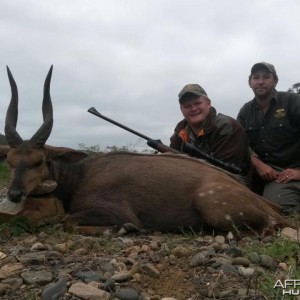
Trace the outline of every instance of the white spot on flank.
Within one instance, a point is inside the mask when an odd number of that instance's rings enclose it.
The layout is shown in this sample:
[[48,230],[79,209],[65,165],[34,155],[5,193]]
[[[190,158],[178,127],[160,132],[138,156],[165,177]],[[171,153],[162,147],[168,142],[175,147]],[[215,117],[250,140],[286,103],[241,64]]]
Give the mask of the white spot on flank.
[[200,198],[201,197],[204,197],[205,195],[205,193],[199,193]]
[[213,190],[208,190],[210,191],[207,193],[212,194],[215,192]]
[[243,212],[239,212],[239,215],[242,216],[245,214]]
[[229,215],[225,215],[225,219],[227,220],[231,220],[231,216]]
[[220,190],[224,188],[221,186],[217,186],[217,190],[218,189]]
[[227,205],[227,202],[222,202],[223,205]]

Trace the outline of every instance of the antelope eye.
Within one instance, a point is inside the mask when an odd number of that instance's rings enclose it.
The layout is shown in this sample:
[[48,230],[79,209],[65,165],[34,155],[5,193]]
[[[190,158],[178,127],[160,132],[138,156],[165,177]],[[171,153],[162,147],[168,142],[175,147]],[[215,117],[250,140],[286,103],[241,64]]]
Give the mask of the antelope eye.
[[35,168],[36,166],[36,168],[41,166],[43,164],[43,160],[40,160],[36,162],[34,166]]

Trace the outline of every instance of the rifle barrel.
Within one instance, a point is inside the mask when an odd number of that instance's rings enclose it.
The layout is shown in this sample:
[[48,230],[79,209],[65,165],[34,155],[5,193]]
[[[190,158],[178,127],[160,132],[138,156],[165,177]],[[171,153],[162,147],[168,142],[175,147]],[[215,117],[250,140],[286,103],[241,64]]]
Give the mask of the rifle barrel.
[[99,112],[93,107],[92,107],[88,109],[88,112],[97,116],[115,125],[140,137],[148,141],[152,139],[151,138],[140,133],[126,126],[111,119],[103,115]]

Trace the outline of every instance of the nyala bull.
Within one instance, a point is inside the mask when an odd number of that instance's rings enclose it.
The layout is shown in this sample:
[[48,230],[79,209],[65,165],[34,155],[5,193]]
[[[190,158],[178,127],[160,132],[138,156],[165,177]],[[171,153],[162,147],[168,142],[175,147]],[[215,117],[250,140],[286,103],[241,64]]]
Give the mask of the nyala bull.
[[51,67],[44,84],[43,113],[44,122],[30,140],[23,141],[16,129],[18,109],[18,97],[17,86],[9,69],[7,68],[12,94],[6,117],[5,132],[9,147],[3,147],[0,151],[2,157],[6,157],[12,171],[7,198],[13,202],[25,202],[27,197],[44,180],[53,180],[58,184],[53,194],[61,200],[68,216],[65,221],[66,229],[75,226],[93,226],[102,227],[132,224],[132,228],[144,228],[165,232],[186,229],[198,230],[208,227],[224,231],[234,228],[260,230],[267,228],[271,229],[288,226],[287,222],[277,211],[277,207],[252,192],[229,174],[204,162],[176,154],[151,155],[122,152],[104,154],[88,155],[84,152],[62,147],[52,147],[45,144],[52,130],[53,120],[52,104],[49,91],[52,72]]

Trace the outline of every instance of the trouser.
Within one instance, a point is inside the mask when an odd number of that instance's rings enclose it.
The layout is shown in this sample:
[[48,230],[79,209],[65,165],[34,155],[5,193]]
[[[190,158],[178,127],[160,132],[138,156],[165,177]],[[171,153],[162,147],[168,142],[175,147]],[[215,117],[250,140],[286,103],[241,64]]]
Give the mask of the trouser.
[[[288,213],[293,211],[300,212],[300,181],[291,181],[287,183],[277,183],[276,181],[270,182],[263,182],[261,178],[255,173],[253,183],[253,191],[261,195],[271,201],[279,205],[283,210],[283,212]],[[271,166],[275,169],[281,172],[283,169],[276,166]]]
[[292,211],[300,212],[300,181],[293,181],[286,183],[278,183],[274,181],[266,184],[265,185],[263,193],[263,196],[268,199],[282,207],[283,211],[284,212],[288,213]]

